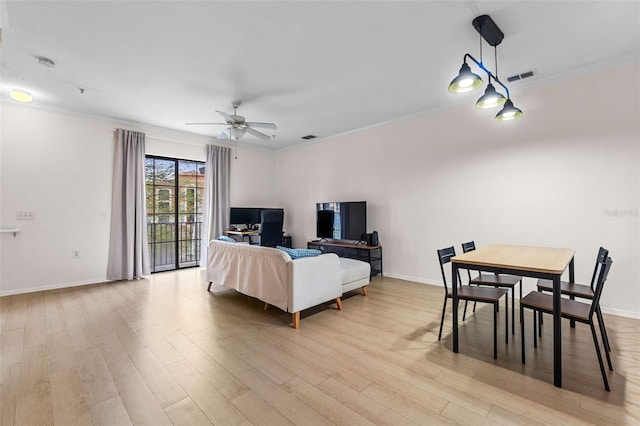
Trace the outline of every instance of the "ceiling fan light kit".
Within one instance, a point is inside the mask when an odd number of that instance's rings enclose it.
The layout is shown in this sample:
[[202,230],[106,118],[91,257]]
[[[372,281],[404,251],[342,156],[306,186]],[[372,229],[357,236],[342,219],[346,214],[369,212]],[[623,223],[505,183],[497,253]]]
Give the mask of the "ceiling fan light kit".
[[248,133],[260,139],[267,140],[271,139],[271,136],[254,129],[256,128],[277,129],[277,127],[274,123],[258,122],[248,122],[244,117],[237,114],[237,109],[241,103],[239,100],[231,104],[234,109],[234,114],[229,114],[225,112],[216,110],[216,112],[226,121],[223,123],[184,123],[187,125],[226,125],[231,127],[226,129],[217,136],[217,139],[223,140],[230,139],[236,141],[236,142],[247,133]]
[[232,127],[224,131],[224,134],[229,136],[228,137],[231,139],[235,141],[239,140],[245,134],[247,130],[246,128],[238,127]]
[[[482,15],[475,18],[472,23],[474,27],[481,36],[480,45],[480,61],[476,60],[472,55],[466,53],[463,58],[463,63],[458,74],[450,83],[448,89],[453,93],[467,93],[483,85],[482,77],[472,72],[467,62],[467,59],[474,63],[483,71],[488,75],[488,84],[484,94],[476,101],[476,107],[480,109],[487,109],[505,105],[497,114],[495,118],[500,121],[506,121],[521,117],[523,114],[521,110],[515,106],[510,98],[510,94],[508,89],[499,79],[497,75],[497,47],[502,41],[505,36],[489,15]],[[494,75],[482,62],[482,38],[490,45],[494,47],[496,72]],[[493,85],[492,80],[504,89],[506,93],[506,97],[497,91]]]

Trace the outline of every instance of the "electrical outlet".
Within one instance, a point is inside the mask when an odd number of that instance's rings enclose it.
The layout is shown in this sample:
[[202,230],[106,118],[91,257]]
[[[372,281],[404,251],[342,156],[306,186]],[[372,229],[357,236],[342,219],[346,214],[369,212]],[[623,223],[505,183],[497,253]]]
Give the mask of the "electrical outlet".
[[74,249],[73,251],[72,249],[72,258],[74,259],[78,259],[79,257],[79,251],[78,249]]

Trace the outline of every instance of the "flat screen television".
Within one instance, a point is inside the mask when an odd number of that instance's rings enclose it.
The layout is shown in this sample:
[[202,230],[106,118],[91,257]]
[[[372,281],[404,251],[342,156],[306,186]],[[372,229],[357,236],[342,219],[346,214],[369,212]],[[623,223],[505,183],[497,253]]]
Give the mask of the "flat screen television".
[[247,225],[249,228],[253,225],[261,223],[261,212],[264,210],[284,210],[281,208],[264,208],[242,207],[230,207],[230,225]]
[[230,207],[230,225],[245,225],[250,226],[254,224],[259,224],[261,221],[261,212],[263,208],[236,207],[235,207]]
[[362,235],[367,232],[367,220],[366,201],[359,201],[355,202],[325,202],[316,204],[317,224],[317,238],[325,238],[358,241],[362,241]]

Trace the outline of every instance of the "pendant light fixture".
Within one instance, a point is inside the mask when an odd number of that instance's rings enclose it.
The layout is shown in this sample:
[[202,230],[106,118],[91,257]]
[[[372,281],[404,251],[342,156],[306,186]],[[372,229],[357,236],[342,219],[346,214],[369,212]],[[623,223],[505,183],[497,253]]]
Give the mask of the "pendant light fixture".
[[[449,91],[456,93],[465,93],[473,90],[479,87],[483,84],[481,77],[471,71],[471,69],[467,63],[467,59],[474,63],[488,75],[488,84],[483,95],[476,101],[476,107],[482,109],[487,109],[505,105],[496,116],[497,120],[504,121],[521,117],[523,114],[521,110],[513,105],[510,96],[508,88],[499,80],[497,70],[497,47],[505,36],[489,15],[480,15],[471,22],[480,35],[480,62],[468,53],[464,55],[463,62],[458,75],[453,79],[449,85]],[[482,61],[482,38],[490,45],[494,47],[496,72],[494,74],[486,67]],[[506,93],[506,97],[497,91],[492,82],[492,80],[504,89]]]

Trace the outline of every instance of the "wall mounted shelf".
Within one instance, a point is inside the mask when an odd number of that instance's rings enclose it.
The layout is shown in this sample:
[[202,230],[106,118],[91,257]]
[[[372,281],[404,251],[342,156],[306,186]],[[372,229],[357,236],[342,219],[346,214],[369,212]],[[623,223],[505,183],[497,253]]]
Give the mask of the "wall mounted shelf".
[[15,236],[16,238],[18,232],[20,232],[20,229],[18,228],[2,228],[1,230],[0,228],[0,233],[12,233],[15,239]]

